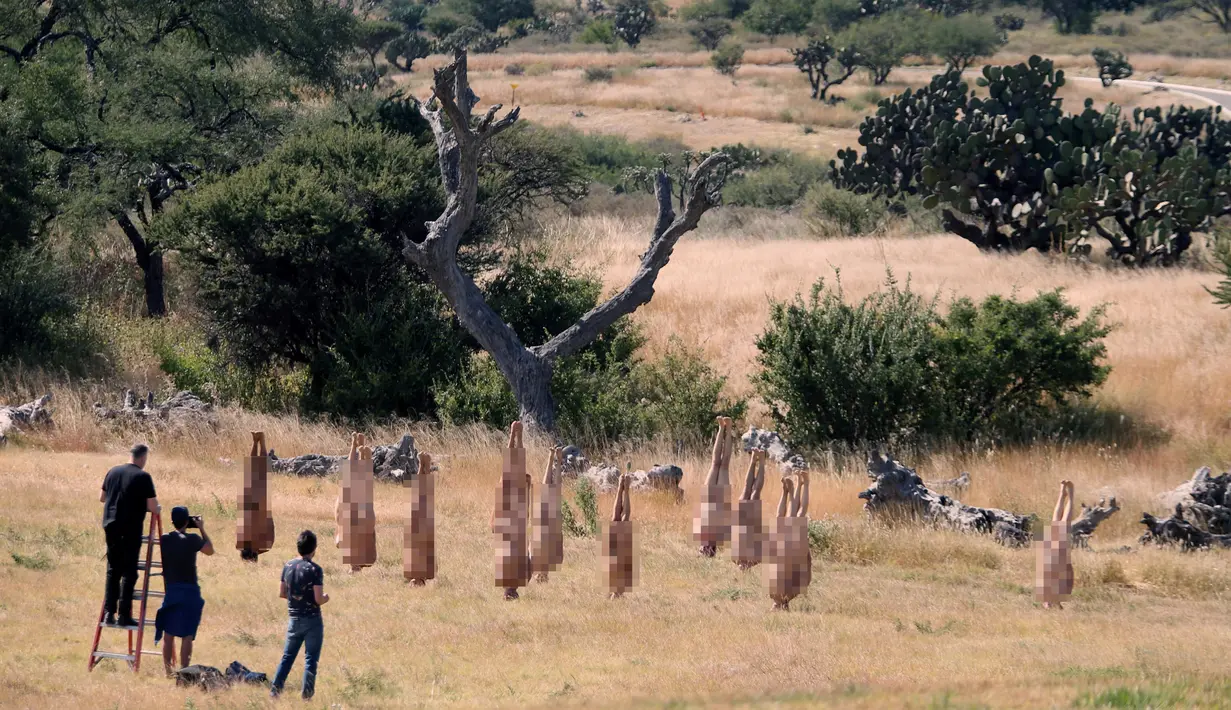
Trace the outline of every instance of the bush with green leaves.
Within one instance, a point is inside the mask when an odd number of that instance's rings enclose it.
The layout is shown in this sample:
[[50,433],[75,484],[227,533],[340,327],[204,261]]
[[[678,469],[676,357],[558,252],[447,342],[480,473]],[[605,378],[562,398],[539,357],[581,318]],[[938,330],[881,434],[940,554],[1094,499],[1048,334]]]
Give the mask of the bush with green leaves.
[[[725,382],[697,353],[674,342],[660,360],[642,361],[637,354],[645,339],[632,325],[622,322],[590,349],[557,363],[551,390],[557,403],[559,434],[572,441],[601,444],[625,438],[648,439],[664,436],[700,445],[699,436],[719,414],[742,415],[745,406],[742,401],[730,402],[721,395]],[[481,352],[472,357],[459,377],[437,387],[437,405],[442,421],[453,424],[479,423],[501,428],[518,415],[516,399],[492,360]]]
[[809,299],[773,304],[768,329],[757,339],[759,370],[754,380],[779,429],[796,445],[813,448],[889,443],[896,446],[1031,440],[1053,418],[1064,415],[1068,406],[1085,401],[1108,374],[1102,340],[1108,331],[1099,308],[1082,318],[1058,290],[1027,300],[992,295],[980,303],[958,299],[943,316],[935,302],[889,279],[885,287],[854,303],[847,303],[842,292],[817,283]]
[[734,76],[742,64],[745,49],[738,42],[725,43],[711,55],[710,63],[718,73],[730,77]]
[[613,20],[605,18],[596,18],[587,25],[577,38],[577,41],[583,44],[593,44],[614,45],[617,41]]
[[95,373],[103,368],[99,355],[104,353],[106,347],[101,335],[85,316],[69,293],[65,275],[53,259],[39,248],[9,248],[0,250],[0,366],[22,365],[79,376]]
[[1117,80],[1129,78],[1133,73],[1133,68],[1122,52],[1114,51],[1096,47],[1092,52],[1093,59],[1098,67],[1100,80],[1104,87],[1109,87]]
[[583,72],[583,77],[586,82],[591,83],[610,83],[614,78],[614,74],[613,70],[607,67],[587,67]]
[[1056,30],[1061,34],[1074,34],[1083,35],[1091,33],[1098,18],[1104,12],[1129,12],[1146,3],[1141,0],[1022,0],[1023,4],[1040,10],[1045,17],[1054,18]]
[[824,236],[858,236],[877,232],[885,225],[889,216],[888,204],[883,198],[876,194],[860,193],[840,188],[831,183],[820,183],[808,190],[803,200],[803,213],[813,230]]

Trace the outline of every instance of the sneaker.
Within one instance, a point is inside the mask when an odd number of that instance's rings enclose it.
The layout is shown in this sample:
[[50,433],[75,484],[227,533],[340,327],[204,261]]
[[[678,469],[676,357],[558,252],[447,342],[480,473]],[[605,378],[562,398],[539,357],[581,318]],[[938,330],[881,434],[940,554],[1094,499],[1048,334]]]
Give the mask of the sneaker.
[[106,612],[104,619],[104,625],[109,626],[114,626],[116,622],[116,616],[114,612]]
[[133,627],[135,628],[140,626],[138,621],[130,617],[121,617],[117,620],[116,625],[122,627]]

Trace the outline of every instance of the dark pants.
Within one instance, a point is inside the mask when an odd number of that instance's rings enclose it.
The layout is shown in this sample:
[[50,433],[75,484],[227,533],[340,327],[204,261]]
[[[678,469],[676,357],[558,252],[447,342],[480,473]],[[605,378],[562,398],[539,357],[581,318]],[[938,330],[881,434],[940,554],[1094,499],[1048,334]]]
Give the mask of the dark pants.
[[116,613],[118,600],[118,613],[121,618],[130,618],[132,614],[132,604],[137,575],[142,533],[140,525],[136,527],[114,523],[104,528],[107,547],[107,567],[105,601],[105,612]]
[[290,618],[288,626],[284,653],[276,671],[270,694],[276,695],[280,693],[302,645],[305,653],[302,689],[302,698],[307,699],[313,696],[318,663],[323,641],[323,621],[320,616],[304,618]]

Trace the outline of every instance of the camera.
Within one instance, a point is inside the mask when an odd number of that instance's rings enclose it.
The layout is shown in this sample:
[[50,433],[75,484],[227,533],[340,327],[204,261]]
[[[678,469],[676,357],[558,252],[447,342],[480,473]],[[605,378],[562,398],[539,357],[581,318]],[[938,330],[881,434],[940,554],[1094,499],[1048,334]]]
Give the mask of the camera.
[[189,516],[188,522],[185,527],[188,529],[199,528],[201,523],[201,516]]

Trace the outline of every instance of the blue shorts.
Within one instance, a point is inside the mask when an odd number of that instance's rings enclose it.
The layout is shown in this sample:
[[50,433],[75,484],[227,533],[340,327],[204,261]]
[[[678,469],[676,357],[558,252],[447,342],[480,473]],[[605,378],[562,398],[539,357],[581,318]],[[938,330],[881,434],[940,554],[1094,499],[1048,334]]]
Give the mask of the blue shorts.
[[174,637],[194,639],[201,620],[204,603],[198,583],[172,583],[167,586],[163,603],[157,613],[155,623],[155,643],[159,642],[164,633]]

